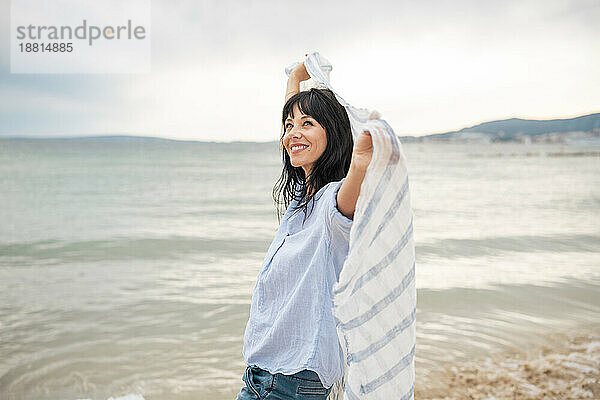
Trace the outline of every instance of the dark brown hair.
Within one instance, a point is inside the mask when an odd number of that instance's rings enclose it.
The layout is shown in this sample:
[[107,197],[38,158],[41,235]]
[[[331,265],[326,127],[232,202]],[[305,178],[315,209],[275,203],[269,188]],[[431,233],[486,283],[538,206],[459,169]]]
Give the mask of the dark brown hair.
[[[309,200],[314,201],[314,195],[327,184],[334,181],[338,181],[346,176],[349,169],[353,146],[353,139],[350,122],[346,110],[337,100],[334,93],[328,89],[319,89],[313,88],[308,91],[299,92],[290,98],[284,105],[282,115],[282,133],[280,139],[282,154],[283,168],[280,176],[273,189],[273,198],[276,204],[279,222],[293,199],[301,200],[293,211],[304,210],[306,219],[306,212]],[[283,144],[285,132],[284,124],[288,117],[294,118],[293,110],[296,104],[301,112],[312,117],[325,129],[327,140],[326,148],[323,153],[314,164],[309,177],[305,177],[305,173],[303,167],[293,167],[288,153]],[[306,198],[309,191],[313,194],[310,198]],[[297,184],[301,189],[298,194],[296,191]]]

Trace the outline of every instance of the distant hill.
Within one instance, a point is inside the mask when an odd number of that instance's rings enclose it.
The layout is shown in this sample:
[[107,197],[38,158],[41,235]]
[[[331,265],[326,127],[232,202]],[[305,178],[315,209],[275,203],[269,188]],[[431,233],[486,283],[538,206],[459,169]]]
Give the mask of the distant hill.
[[421,142],[442,141],[446,142],[463,141],[492,142],[564,142],[582,140],[600,141],[600,113],[596,113],[569,119],[539,120],[529,120],[517,118],[487,122],[455,131],[418,137],[410,136],[403,136],[399,138],[405,142]]

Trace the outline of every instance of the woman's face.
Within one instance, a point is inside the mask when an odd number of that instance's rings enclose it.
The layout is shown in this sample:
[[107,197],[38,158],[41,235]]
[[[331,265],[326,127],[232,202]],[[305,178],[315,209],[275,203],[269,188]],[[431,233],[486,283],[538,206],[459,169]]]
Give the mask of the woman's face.
[[290,114],[284,124],[284,133],[283,144],[290,157],[291,163],[294,167],[302,167],[305,172],[305,176],[308,176],[314,164],[325,151],[327,144],[327,138],[325,129],[312,117],[302,113],[296,104],[293,108],[294,119]]

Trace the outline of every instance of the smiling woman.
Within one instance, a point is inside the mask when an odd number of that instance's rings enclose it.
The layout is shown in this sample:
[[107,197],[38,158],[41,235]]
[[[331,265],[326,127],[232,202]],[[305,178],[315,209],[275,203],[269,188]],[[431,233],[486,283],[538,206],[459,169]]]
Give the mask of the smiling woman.
[[[283,131],[281,138],[282,157],[284,161],[284,167],[274,194],[275,200],[279,205],[283,204],[287,209],[297,185],[302,187],[302,195],[307,195],[307,199],[299,207],[305,207],[307,201],[321,188],[327,183],[340,180],[347,174],[350,166],[352,154],[353,142],[349,118],[344,108],[339,103],[332,92],[326,89],[313,89],[297,93],[288,98],[282,112],[282,119]],[[303,149],[293,149],[292,146],[308,146]]]
[[[243,379],[246,385],[238,395],[238,400],[274,398],[299,399],[324,399],[330,394],[333,384],[343,379],[345,361],[342,347],[338,339],[333,311],[333,285],[337,282],[348,251],[352,219],[361,184],[373,149],[370,135],[363,134],[354,142],[348,114],[330,89],[315,89],[299,92],[299,82],[310,78],[302,63],[290,75],[282,117],[282,132],[280,141],[283,163],[281,175],[273,190],[273,196],[278,208],[279,228],[263,262],[253,293],[250,314],[244,335],[243,355],[247,367]],[[297,218],[297,211],[304,211],[304,218]]]
[[306,176],[309,176],[312,168],[314,164],[324,152],[327,145],[327,136],[324,128],[313,118],[309,115],[303,114],[299,109],[297,104],[294,104],[293,112],[287,118],[285,122],[285,134],[283,140],[283,144],[289,155],[293,168],[303,167]]

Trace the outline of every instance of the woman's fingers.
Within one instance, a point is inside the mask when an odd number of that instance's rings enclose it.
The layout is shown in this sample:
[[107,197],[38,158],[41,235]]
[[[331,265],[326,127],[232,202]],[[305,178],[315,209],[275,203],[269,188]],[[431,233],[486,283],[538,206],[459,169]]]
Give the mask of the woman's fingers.
[[302,81],[307,80],[311,78],[306,69],[306,68],[303,61],[295,67],[290,76],[294,76],[298,81]]
[[366,169],[370,162],[372,158],[373,148],[373,143],[371,135],[368,130],[363,130],[358,136],[355,141],[353,151],[351,163],[356,167],[360,169]]

